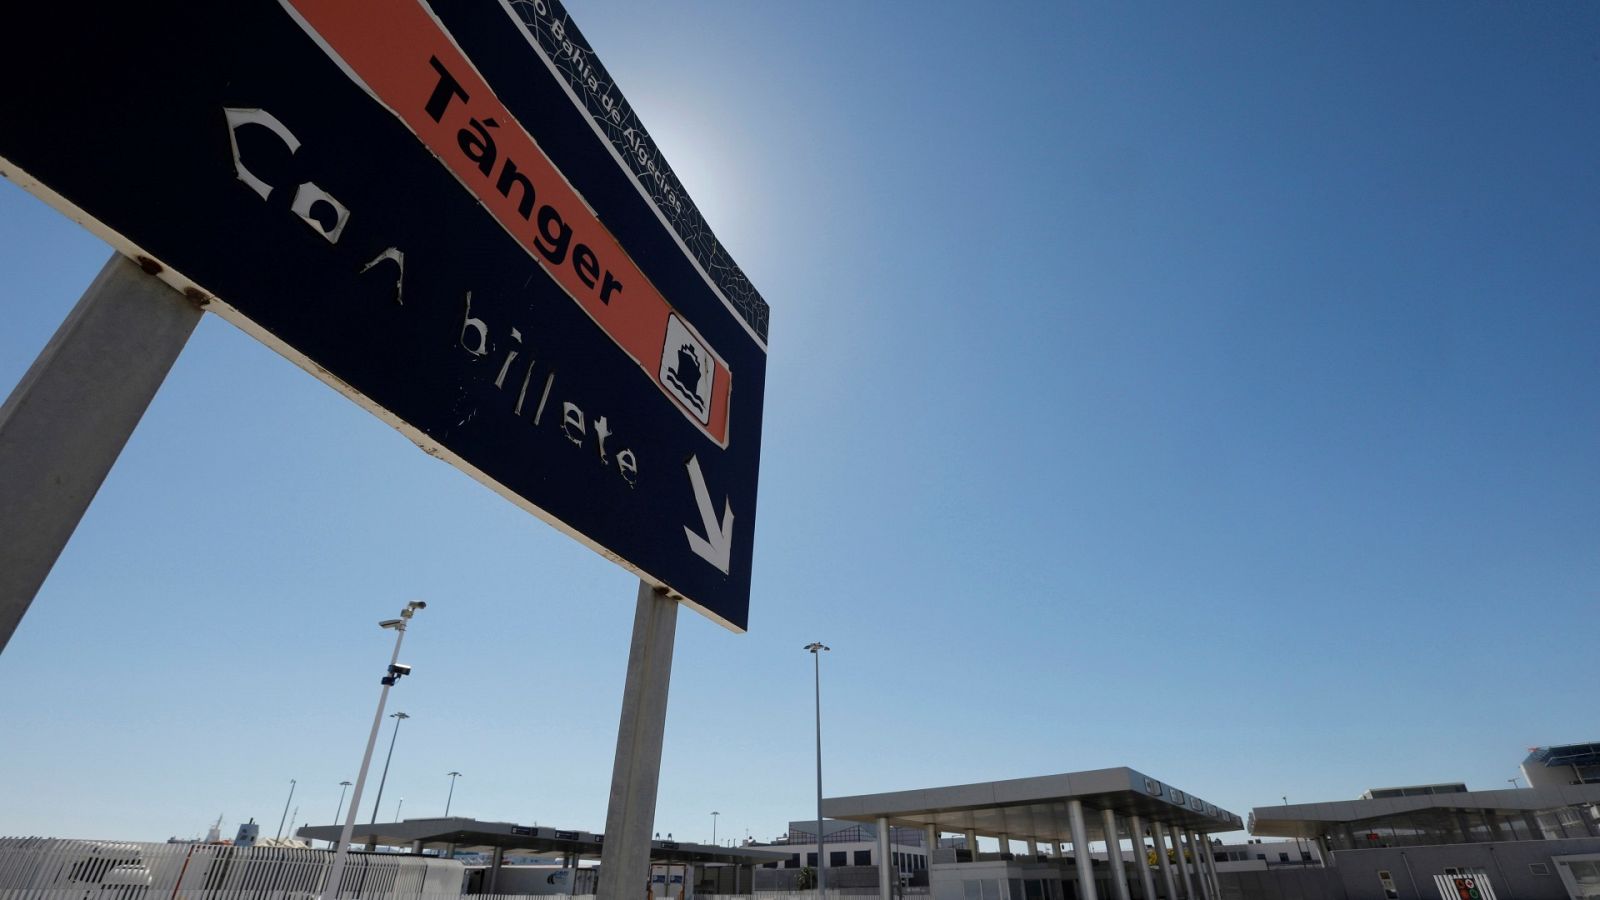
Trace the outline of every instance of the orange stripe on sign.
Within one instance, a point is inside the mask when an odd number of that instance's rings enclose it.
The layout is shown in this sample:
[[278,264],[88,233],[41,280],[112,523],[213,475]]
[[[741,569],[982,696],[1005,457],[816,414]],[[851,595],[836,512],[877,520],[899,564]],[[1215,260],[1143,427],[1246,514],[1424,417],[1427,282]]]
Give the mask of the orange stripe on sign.
[[355,80],[398,117],[524,249],[646,374],[681,411],[720,445],[727,446],[731,374],[726,364],[656,289],[489,86],[419,0],[279,0],[307,32]]

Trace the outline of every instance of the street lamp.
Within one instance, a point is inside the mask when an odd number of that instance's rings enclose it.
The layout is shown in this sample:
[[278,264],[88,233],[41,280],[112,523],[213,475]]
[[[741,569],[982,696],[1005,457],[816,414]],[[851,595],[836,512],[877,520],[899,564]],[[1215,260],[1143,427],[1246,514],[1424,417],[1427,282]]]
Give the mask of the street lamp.
[[402,796],[398,801],[395,817],[395,821],[397,822],[401,821],[401,811],[403,808],[404,799]]
[[713,817],[713,833],[711,843],[714,847],[716,845],[717,825],[717,817],[721,814],[717,811],[712,811],[710,815]]
[[322,894],[323,900],[336,900],[341,886],[341,879],[363,789],[383,717],[389,689],[402,677],[411,673],[411,667],[397,662],[408,622],[418,610],[425,608],[425,601],[409,601],[398,618],[379,621],[380,628],[396,630],[397,635],[394,650],[385,675],[379,680],[382,686],[379,701],[340,837]]
[[817,884],[819,900],[826,896],[826,886],[822,802],[822,771],[820,709],[820,653],[832,649],[819,642],[812,642],[803,648],[814,656],[814,674],[816,737],[816,785],[817,807]]
[[287,819],[289,811],[289,805],[292,799],[296,784],[296,780],[291,778],[289,792],[286,801],[283,815],[280,819],[280,825],[274,839],[281,838],[284,824]]
[[453,771],[446,774],[450,779],[450,785],[445,812],[445,817],[449,817],[450,806],[453,799],[453,790],[456,780],[462,774],[458,771]]
[[370,824],[375,824],[379,809],[388,771],[401,722],[411,717],[403,712],[396,712],[389,717],[396,720],[394,730],[392,734],[391,741],[375,802]]
[[1507,780],[1512,784],[1514,788],[1520,788],[1519,781],[1518,777],[1513,777]]
[[[1301,857],[1299,863],[1303,868],[1305,865],[1305,858],[1306,852],[1299,836],[1296,834],[1296,841],[1297,851]],[[1289,805],[1286,795],[1281,798],[1286,809]],[[1324,867],[1329,864],[1327,860],[1323,860]]]
[[346,780],[339,783],[341,786],[341,793],[338,805],[336,808],[336,815],[332,821],[338,822],[343,809],[345,794],[352,782]]

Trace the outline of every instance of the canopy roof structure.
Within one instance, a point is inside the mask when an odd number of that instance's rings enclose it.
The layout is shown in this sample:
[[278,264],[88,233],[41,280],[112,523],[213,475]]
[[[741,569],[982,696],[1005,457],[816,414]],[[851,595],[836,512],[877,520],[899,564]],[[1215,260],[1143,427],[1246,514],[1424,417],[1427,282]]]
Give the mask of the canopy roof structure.
[[967,832],[1057,843],[1071,841],[1069,802],[1079,800],[1087,810],[1111,810],[1117,817],[1135,816],[1180,827],[1183,831],[1201,833],[1233,831],[1243,828],[1242,818],[1202,799],[1130,768],[1117,767],[1056,775],[824,799],[821,810],[827,818],[868,822],[884,817],[894,826],[924,828],[931,825],[940,831]]
[[1442,793],[1290,805],[1256,807],[1250,814],[1250,832],[1257,837],[1310,838],[1336,833],[1345,828],[1359,829],[1395,823],[1405,827],[1417,827],[1433,819],[1462,812],[1509,814],[1535,812],[1563,807],[1600,802],[1600,784],[1592,784]]
[[[505,822],[484,822],[468,818],[452,817],[407,820],[391,823],[358,824],[352,836],[354,842],[393,846],[419,846],[423,849],[453,847],[458,851],[519,851],[534,855],[555,855],[600,858],[604,836],[583,831],[536,826],[523,826]],[[651,843],[650,855],[652,862],[741,865],[756,865],[787,860],[787,854],[753,848],[717,846],[694,843],[656,840]],[[304,826],[295,833],[304,839],[338,841],[342,825]]]

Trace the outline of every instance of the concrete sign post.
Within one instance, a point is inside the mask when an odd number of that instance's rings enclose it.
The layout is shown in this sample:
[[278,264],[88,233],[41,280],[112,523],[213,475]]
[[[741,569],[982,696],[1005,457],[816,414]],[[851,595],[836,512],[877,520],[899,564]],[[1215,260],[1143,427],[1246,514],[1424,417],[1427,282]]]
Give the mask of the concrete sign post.
[[[473,478],[641,578],[635,645],[649,650],[630,664],[610,817],[621,857],[605,852],[612,873],[636,873],[651,827],[676,608],[681,602],[736,632],[747,628],[769,309],[711,231],[630,107],[557,0],[250,0],[219,4],[104,4],[89,15],[69,4],[29,3],[8,10],[1,40],[0,172],[81,223],[184,295],[235,324]],[[1,585],[0,624],[19,618],[44,575]],[[145,368],[164,371],[183,340],[173,336]],[[68,447],[27,438],[25,455],[48,456]],[[49,513],[66,526],[52,557],[83,509]],[[0,573],[17,566],[16,551],[0,544]],[[610,880],[608,897],[632,896],[635,887]],[[6,503],[7,529],[26,525]]]
[[677,604],[663,592],[641,583],[638,595],[603,843],[599,890],[600,898],[630,898],[639,896],[650,875],[649,860],[676,626]]
[[0,409],[0,541],[0,652],[8,641],[202,315],[200,307],[120,255],[114,254]]

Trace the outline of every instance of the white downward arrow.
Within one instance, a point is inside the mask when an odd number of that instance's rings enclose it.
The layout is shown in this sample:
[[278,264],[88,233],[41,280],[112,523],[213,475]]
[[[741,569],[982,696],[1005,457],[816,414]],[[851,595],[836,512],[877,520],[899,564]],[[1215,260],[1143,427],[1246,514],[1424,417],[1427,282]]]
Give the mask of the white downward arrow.
[[691,549],[725,574],[729,571],[731,553],[733,513],[726,497],[722,519],[719,527],[712,500],[696,456],[692,456],[686,464],[706,535],[702,537],[686,526],[684,530]]

